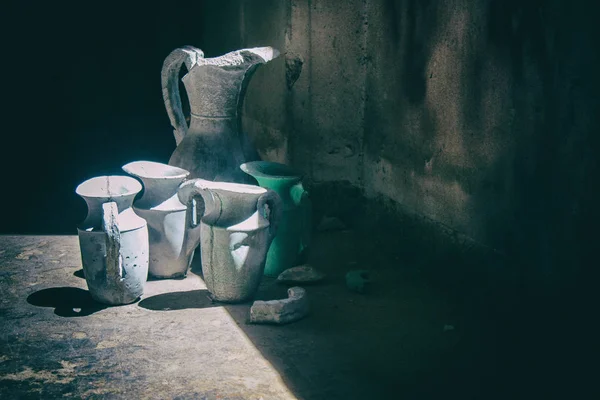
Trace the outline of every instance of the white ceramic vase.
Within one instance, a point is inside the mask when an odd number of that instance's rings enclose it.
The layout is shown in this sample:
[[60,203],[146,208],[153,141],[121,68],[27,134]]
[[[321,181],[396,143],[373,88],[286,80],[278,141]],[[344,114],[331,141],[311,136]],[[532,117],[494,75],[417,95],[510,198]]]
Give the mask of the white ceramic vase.
[[77,186],[76,193],[85,200],[88,208],[87,217],[78,228],[78,235],[85,278],[91,295],[95,300],[106,304],[115,305],[132,303],[142,296],[144,287],[148,274],[148,258],[149,252],[148,233],[146,221],[135,214],[132,208],[133,199],[143,189],[137,180],[126,176],[100,176],[88,180]]
[[203,196],[205,210],[200,222],[202,269],[205,284],[215,300],[226,302],[242,302],[253,297],[257,290],[263,275],[267,252],[276,233],[282,210],[281,200],[275,192],[261,187],[243,184],[207,181],[202,179],[194,179],[184,183],[179,191],[179,196],[184,204],[197,195]]
[[198,245],[200,240],[200,227],[192,227],[196,214],[193,210],[193,202],[189,199],[189,204],[181,202],[178,196],[178,191],[181,185],[189,174],[186,170],[160,163],[148,161],[137,161],[126,164],[122,167],[124,171],[141,180],[144,188],[143,194],[134,204],[134,210],[138,215],[146,220],[148,225],[150,253],[149,272],[151,276],[158,278],[174,278],[185,277],[191,264],[195,249]]

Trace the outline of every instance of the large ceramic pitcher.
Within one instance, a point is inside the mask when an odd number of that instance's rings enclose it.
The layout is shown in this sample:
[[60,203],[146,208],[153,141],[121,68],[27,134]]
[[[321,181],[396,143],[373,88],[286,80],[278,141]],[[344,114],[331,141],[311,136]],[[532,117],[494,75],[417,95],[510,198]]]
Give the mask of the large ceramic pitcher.
[[127,304],[133,302],[143,294],[144,284],[147,280],[149,247],[147,225],[145,220],[136,215],[132,208],[133,199],[142,189],[141,184],[133,178],[124,176],[102,176],[87,180],[77,187],[76,193],[85,200],[88,208],[87,217],[78,228],[78,233],[84,274],[91,296],[97,301],[112,305]]
[[195,249],[198,245],[200,240],[200,229],[190,227],[186,221],[195,217],[193,206],[181,203],[177,193],[182,183],[190,173],[183,169],[156,162],[146,161],[136,161],[127,164],[122,167],[124,171],[141,180],[144,188],[143,194],[134,204],[134,211],[147,221],[148,227],[150,252],[149,271],[150,275],[157,278],[174,278],[186,276],[192,261]]
[[[237,167],[245,161],[251,159],[251,147],[246,136],[240,133],[242,104],[249,81],[258,66],[278,56],[279,52],[272,47],[263,47],[238,50],[216,58],[204,58],[202,50],[189,46],[173,50],[164,62],[161,75],[164,102],[174,131],[177,146],[168,163],[191,172],[190,178],[201,178],[214,181],[235,182],[247,182],[246,178]],[[189,72],[182,78],[190,105],[190,118],[189,127],[186,122],[179,92],[179,72],[184,63]]]
[[283,205],[282,218],[278,229],[278,233],[269,250],[264,273],[268,276],[277,276],[286,269],[293,267],[297,264],[301,256],[306,253],[311,239],[312,221],[312,206],[307,192],[301,182],[302,174],[287,165],[273,162],[261,161],[244,163],[240,167],[243,171],[255,178],[260,186],[273,190],[281,197]]
[[256,186],[235,183],[215,182],[198,179],[184,182],[179,192],[182,203],[186,203],[196,195],[201,195],[204,200],[205,212],[200,222],[201,232],[201,252],[203,277],[207,287],[215,300],[226,302],[241,302],[251,298],[257,290],[263,275],[267,251],[276,233],[279,220],[281,216],[281,201],[275,192]]

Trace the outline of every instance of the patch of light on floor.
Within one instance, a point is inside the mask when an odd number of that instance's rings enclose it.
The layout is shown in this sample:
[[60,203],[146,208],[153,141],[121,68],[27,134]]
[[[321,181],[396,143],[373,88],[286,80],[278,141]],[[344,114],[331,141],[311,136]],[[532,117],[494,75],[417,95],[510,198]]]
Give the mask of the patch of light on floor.
[[[237,322],[228,309],[228,305],[216,303],[215,306],[195,309],[192,304],[186,311],[194,313],[198,321],[202,321],[204,328],[211,333],[204,331],[204,340],[195,341],[189,349],[190,354],[198,353],[207,354],[207,344],[218,347],[217,354],[220,366],[216,369],[203,369],[202,378],[188,384],[202,390],[216,389],[208,386],[216,385],[220,394],[234,393],[239,390],[243,393],[252,393],[255,399],[273,399],[289,400],[298,399],[287,386],[277,369],[263,356],[261,352],[238,324],[246,321]],[[206,290],[206,285],[200,276],[190,272],[186,278],[181,280],[160,280],[147,282],[144,297],[148,297],[175,292]],[[234,307],[244,307],[249,314],[250,303]]]
[[228,361],[241,362],[251,362],[253,365],[253,370],[258,373],[242,377],[239,383],[244,385],[247,389],[259,393],[263,388],[268,388],[269,392],[276,393],[278,399],[292,399],[296,400],[297,398],[287,386],[277,369],[266,359],[252,341],[238,325],[234,319],[224,307],[219,307],[218,312],[223,319],[225,324],[222,328],[234,330],[243,347],[243,351],[228,356]]

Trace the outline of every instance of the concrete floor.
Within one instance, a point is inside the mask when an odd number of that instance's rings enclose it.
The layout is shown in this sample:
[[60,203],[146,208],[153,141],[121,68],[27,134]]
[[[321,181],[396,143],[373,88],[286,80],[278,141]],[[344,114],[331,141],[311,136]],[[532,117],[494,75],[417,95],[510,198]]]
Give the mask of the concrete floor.
[[[285,326],[248,325],[249,304],[232,305],[212,304],[201,277],[192,271],[184,280],[148,281],[142,301],[126,306],[106,308],[91,301],[82,274],[77,236],[0,236],[0,399],[42,398],[205,399],[294,399],[481,398],[489,371],[490,345],[477,321],[427,284],[417,267],[407,266],[385,254],[374,240],[366,240],[351,231],[320,233],[315,238],[309,261],[329,275],[325,283],[306,287],[312,307],[308,318]],[[369,269],[374,282],[366,294],[347,291],[343,277],[349,269]],[[286,287],[265,278],[256,298],[262,299],[286,297]]]

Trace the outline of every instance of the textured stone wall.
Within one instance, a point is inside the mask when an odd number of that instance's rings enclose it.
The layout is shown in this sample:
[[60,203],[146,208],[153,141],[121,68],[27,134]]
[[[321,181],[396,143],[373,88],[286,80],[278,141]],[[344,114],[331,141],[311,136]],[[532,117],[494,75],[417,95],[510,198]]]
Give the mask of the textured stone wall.
[[[397,211],[421,215],[502,252],[521,256],[530,276],[558,281],[583,261],[587,241],[594,230],[592,222],[597,215],[597,134],[597,70],[600,65],[592,40],[598,30],[586,2],[495,0],[364,0],[232,1],[226,17],[232,25],[211,26],[204,40],[219,42],[222,30],[232,48],[270,44],[281,49],[285,56],[258,71],[249,88],[244,117],[245,127],[265,159],[289,162],[306,171],[311,184],[344,180],[361,189],[367,198],[382,198]],[[212,21],[225,16],[206,15]]]

